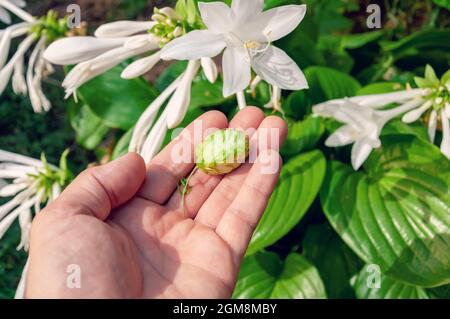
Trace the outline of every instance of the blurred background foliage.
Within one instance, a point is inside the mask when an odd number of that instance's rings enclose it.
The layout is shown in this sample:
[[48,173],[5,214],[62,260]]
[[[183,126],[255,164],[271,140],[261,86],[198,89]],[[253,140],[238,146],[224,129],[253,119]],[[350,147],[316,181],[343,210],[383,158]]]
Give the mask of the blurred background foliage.
[[[283,101],[284,117],[289,122],[290,131],[287,142],[281,152],[286,163],[279,185],[257,230],[243,265],[234,297],[351,298],[374,298],[448,297],[448,286],[430,290],[386,277],[383,282],[388,291],[366,291],[361,284],[365,279],[363,256],[345,244],[330,224],[335,221],[324,213],[318,194],[326,175],[326,159],[337,159],[348,162],[348,149],[325,149],[322,142],[326,132],[336,127],[336,123],[311,117],[311,107],[315,104],[331,99],[364,94],[388,92],[403,89],[417,75],[423,74],[425,64],[431,64],[439,75],[450,69],[450,0],[387,0],[383,1],[355,0],[265,0],[267,8],[288,4],[306,3],[308,7],[307,15],[297,30],[276,44],[287,52],[304,71],[310,86],[308,91],[284,92]],[[125,81],[119,78],[121,66],[92,81],[80,89],[80,103],[63,101],[63,93],[59,86],[64,74],[62,69],[45,83],[45,90],[53,104],[53,109],[47,114],[33,114],[27,98],[14,96],[9,89],[0,99],[0,148],[35,157],[44,151],[49,161],[56,163],[64,149],[69,148],[71,170],[76,174],[87,166],[105,162],[126,152],[132,127],[145,108],[183,69],[185,62],[161,64],[144,79]],[[102,23],[123,19],[148,20],[154,6],[173,5],[172,1],[126,0],[73,0],[81,6],[83,19],[91,31]],[[15,247],[19,241],[19,230],[16,224],[0,242],[0,298],[12,298],[24,263],[25,253],[16,251]],[[222,97],[221,81],[211,85],[201,74],[193,85],[192,102],[183,126],[208,109],[219,109],[231,117],[236,111],[236,101]],[[65,13],[66,0],[28,0],[33,15],[44,15],[49,8]],[[387,132],[411,134],[422,138],[426,134],[421,125],[408,127],[395,121],[388,126]],[[260,84],[254,92],[248,96],[249,103],[263,107],[270,99],[268,85]],[[381,29],[368,29],[368,5],[376,3],[381,7]],[[170,131],[166,140],[170,140]]]

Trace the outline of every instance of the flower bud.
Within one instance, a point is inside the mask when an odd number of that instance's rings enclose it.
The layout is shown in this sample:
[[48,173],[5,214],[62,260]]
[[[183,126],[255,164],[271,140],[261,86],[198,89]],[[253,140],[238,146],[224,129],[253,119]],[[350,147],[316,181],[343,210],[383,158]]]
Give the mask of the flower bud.
[[229,173],[238,168],[243,163],[244,163],[249,153],[249,137],[242,131],[234,129],[226,129],[217,131],[210,135],[200,144],[196,147],[196,164],[199,169],[209,175],[224,175]]

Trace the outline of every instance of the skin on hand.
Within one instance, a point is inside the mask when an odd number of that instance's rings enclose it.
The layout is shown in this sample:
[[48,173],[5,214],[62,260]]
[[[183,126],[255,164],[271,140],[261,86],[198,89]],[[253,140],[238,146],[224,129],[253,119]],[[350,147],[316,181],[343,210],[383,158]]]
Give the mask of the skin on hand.
[[[178,182],[194,168],[194,164],[175,164],[171,158],[171,152],[178,142],[174,139],[146,168],[143,160],[139,155],[131,153],[106,165],[88,169],[77,177],[60,196],[36,217],[32,227],[26,297],[31,298],[229,298],[233,292],[241,262],[255,228],[260,219],[279,177],[279,170],[271,174],[263,173],[262,160],[252,164],[247,163],[226,176],[209,176],[199,171],[195,173],[190,183],[192,190],[186,198],[185,206],[186,212],[182,211],[181,195],[177,190]],[[204,131],[210,128],[258,128],[251,141],[257,136],[279,132],[280,145],[286,137],[287,127],[283,120],[273,116],[265,118],[261,110],[250,107],[238,113],[230,123],[222,113],[214,111],[206,113],[196,121],[202,121]],[[260,155],[278,163],[281,169],[281,159],[277,151],[272,150],[268,149],[259,149]],[[69,285],[73,264],[79,271],[79,285]],[[193,136],[193,123],[185,131]],[[193,155],[195,145],[191,145]],[[272,127],[279,130],[266,130]]]

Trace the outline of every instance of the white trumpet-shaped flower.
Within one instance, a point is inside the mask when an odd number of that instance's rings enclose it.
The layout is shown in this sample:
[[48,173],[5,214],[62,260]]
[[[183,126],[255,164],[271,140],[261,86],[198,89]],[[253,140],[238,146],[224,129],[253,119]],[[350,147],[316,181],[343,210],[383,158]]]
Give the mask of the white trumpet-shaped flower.
[[271,43],[291,33],[301,22],[306,12],[306,5],[293,5],[283,6],[263,12],[264,0],[233,0],[231,8],[222,2],[199,3],[199,8],[202,19],[207,28],[206,30],[194,30],[185,35],[170,42],[163,49],[161,55],[162,59],[191,60],[217,56],[224,50],[222,64],[224,79],[223,95],[227,97],[242,91],[250,84],[251,68],[264,80],[272,85],[282,89],[293,90],[303,89],[308,87],[305,77],[294,61],[283,51],[275,47]]
[[29,245],[29,232],[33,215],[39,213],[43,204],[53,201],[60,194],[62,187],[64,187],[68,181],[70,174],[67,170],[66,161],[67,151],[61,156],[61,164],[59,168],[53,165],[47,163],[44,156],[39,160],[2,150],[0,150],[0,178],[11,182],[3,184],[0,188],[0,197],[11,199],[0,207],[0,240],[16,219],[18,220],[21,230],[21,240],[17,248],[27,250]]
[[[381,145],[379,138],[382,129],[386,123],[394,118],[403,114],[402,120],[406,123],[412,123],[422,118],[428,122],[428,132],[430,140],[434,144],[439,122],[442,129],[441,152],[450,160],[450,70],[439,80],[431,66],[426,66],[425,78],[416,78],[415,81],[419,88],[384,94],[376,94],[329,101],[313,107],[313,112],[317,115],[324,117],[332,117],[341,122],[346,124],[329,137],[326,142],[326,146],[335,147],[355,143],[352,152],[352,164],[356,170],[363,164],[373,149]],[[387,109],[392,104],[398,105]]]
[[335,131],[325,142],[326,146],[331,147],[338,147],[353,144],[351,158],[352,165],[355,170],[359,169],[367,159],[373,150],[381,146],[380,134],[387,123],[394,118],[419,106],[422,100],[418,99],[413,99],[408,101],[393,109],[382,110],[368,106],[366,99],[370,99],[374,96],[367,96],[365,99],[360,97],[330,101],[314,106],[313,109],[314,114],[324,117],[331,117],[345,125]]
[[[42,80],[49,74],[53,72],[53,67],[43,57],[47,44],[59,36],[63,36],[69,31],[64,19],[58,20],[57,14],[51,11],[44,18],[36,19],[18,7],[14,6],[14,13],[25,21],[8,27],[0,34],[0,96],[3,92],[12,78],[12,87],[15,94],[19,94],[28,95],[34,111],[37,112],[48,111],[51,107],[50,101],[46,97],[42,88]],[[12,39],[27,35],[17,48],[16,52],[8,59]],[[0,0],[0,6],[4,6],[11,9],[12,4],[5,0]],[[28,51],[31,51],[27,65],[25,67],[25,58]],[[5,2],[10,5],[5,6]]]
[[[9,201],[0,206],[0,240],[17,219],[21,230],[21,238],[17,250],[23,249],[28,252],[31,226],[34,215],[40,213],[42,207],[53,201],[60,195],[62,188],[68,184],[71,175],[67,168],[66,158],[68,153],[67,151],[62,154],[60,161],[60,168],[48,163],[43,154],[40,160],[9,152],[0,149],[0,198],[9,198]],[[22,275],[16,291],[15,298],[20,299],[24,297],[28,264],[28,260],[22,272]]]
[[138,77],[150,71],[160,60],[160,49],[161,45],[183,34],[183,23],[174,9],[168,8],[156,9],[151,21],[120,21],[104,24],[95,31],[95,36],[71,37],[59,40],[51,44],[43,56],[52,63],[62,65],[70,65],[77,64],[69,73],[62,84],[66,92],[66,97],[75,94],[78,88],[90,80],[102,74],[123,62],[131,58],[146,54],[150,55],[138,59],[126,67],[120,76],[125,79],[130,79]]

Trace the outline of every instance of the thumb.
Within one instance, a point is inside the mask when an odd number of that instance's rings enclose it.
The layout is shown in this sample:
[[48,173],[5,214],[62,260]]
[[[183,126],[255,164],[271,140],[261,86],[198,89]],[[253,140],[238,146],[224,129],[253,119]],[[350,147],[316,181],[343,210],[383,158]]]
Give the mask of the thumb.
[[122,157],[105,165],[89,168],[80,174],[64,191],[54,202],[49,205],[48,209],[71,214],[90,214],[102,220],[106,220],[111,210],[125,203],[135,195],[144,181],[146,174],[146,167],[143,158],[135,153],[130,153]]

